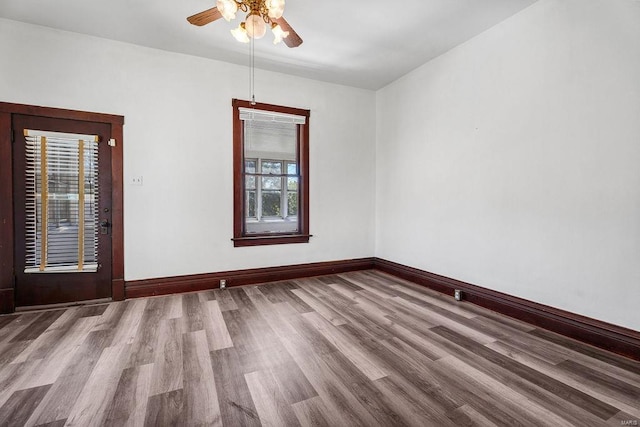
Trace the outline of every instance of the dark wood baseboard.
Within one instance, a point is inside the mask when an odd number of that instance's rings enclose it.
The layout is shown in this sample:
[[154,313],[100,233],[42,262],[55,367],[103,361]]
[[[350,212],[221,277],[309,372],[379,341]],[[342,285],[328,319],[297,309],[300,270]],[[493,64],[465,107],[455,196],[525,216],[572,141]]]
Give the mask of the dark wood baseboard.
[[121,301],[125,299],[125,281],[122,279],[113,279],[112,282],[112,299],[115,301]]
[[219,281],[225,279],[227,287],[251,284],[263,283],[353,271],[370,269],[374,268],[374,258],[357,259],[314,263],[274,267],[230,271],[202,274],[129,281],[125,282],[125,298],[131,298],[214,289],[219,288]]
[[15,309],[14,289],[11,288],[7,289],[0,289],[0,314],[12,313]]
[[421,285],[442,293],[453,296],[455,288],[463,291],[463,301],[467,301],[528,323],[603,349],[640,361],[640,332],[597,320],[573,313],[467,283],[382,259],[375,258],[375,268],[379,270]]

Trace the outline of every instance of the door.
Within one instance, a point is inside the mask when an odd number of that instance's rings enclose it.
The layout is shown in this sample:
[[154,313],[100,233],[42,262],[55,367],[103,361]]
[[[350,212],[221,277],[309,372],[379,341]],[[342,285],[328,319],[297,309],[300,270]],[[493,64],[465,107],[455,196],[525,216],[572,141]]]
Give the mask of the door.
[[111,126],[107,123],[91,122],[16,114],[12,116],[12,127],[15,137],[13,155],[14,247],[15,297],[16,307],[62,303],[111,297],[112,262],[111,237],[112,184],[110,139]]

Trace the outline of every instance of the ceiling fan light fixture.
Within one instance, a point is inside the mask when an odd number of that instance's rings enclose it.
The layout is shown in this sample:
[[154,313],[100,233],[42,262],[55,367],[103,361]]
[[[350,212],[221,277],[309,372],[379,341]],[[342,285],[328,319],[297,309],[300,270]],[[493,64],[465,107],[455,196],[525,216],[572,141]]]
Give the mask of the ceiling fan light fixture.
[[256,11],[251,11],[247,17],[245,23],[245,28],[247,33],[250,38],[257,39],[261,38],[265,35],[266,31],[266,24],[262,16]]
[[285,0],[216,0],[216,6],[187,17],[189,23],[196,26],[201,27],[222,18],[228,21],[236,18],[237,11],[247,15],[245,20],[230,32],[236,40],[243,43],[248,43],[255,39],[259,39],[265,36],[267,28],[271,28],[274,35],[273,43],[277,44],[284,40],[287,47],[292,48],[299,46],[304,42],[283,16]]
[[281,26],[275,23],[273,23],[271,27],[272,31],[274,35],[274,39],[273,44],[277,44],[279,43],[289,35],[289,31],[283,31]]
[[245,26],[245,22],[241,22],[237,28],[230,31],[234,38],[238,41],[244,43],[249,43],[250,41]]
[[236,17],[236,13],[238,9],[238,4],[233,0],[217,0],[216,5],[222,16],[228,22]]
[[283,15],[285,4],[285,0],[265,0],[265,5],[268,11],[268,16],[272,19],[279,19]]

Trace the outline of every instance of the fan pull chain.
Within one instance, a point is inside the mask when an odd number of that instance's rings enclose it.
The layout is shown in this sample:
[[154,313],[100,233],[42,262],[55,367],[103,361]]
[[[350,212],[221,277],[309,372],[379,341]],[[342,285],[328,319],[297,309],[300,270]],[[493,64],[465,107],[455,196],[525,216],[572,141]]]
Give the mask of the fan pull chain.
[[255,96],[255,49],[254,44],[255,42],[253,37],[251,37],[250,52],[250,83],[251,101],[251,105],[256,105]]

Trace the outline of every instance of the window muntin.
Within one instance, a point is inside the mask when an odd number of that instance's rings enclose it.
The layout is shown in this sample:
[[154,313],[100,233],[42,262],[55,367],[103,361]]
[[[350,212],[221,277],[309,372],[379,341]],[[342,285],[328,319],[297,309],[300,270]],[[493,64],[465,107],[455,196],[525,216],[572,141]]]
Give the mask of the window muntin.
[[308,110],[303,110],[260,104],[253,106],[247,101],[234,100],[234,207],[234,246],[296,242],[308,242]]

